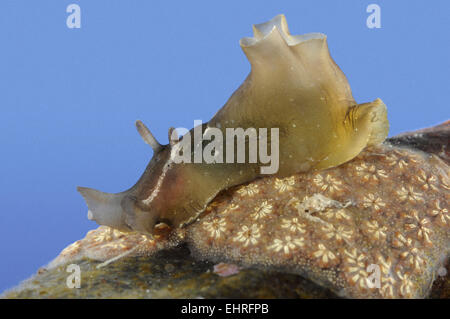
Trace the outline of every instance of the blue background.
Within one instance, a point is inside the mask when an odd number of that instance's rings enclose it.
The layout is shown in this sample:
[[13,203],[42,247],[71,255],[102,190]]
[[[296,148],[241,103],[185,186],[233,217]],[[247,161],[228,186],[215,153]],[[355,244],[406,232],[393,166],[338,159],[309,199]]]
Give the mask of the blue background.
[[[88,230],[95,228],[96,224],[87,220],[85,203],[76,191],[76,185],[92,187],[109,192],[117,192],[128,188],[139,178],[153,152],[139,137],[134,127],[134,120],[142,119],[161,142],[167,143],[168,126],[192,128],[194,119],[209,120],[245,78],[251,68],[238,44],[240,37],[251,36],[251,24],[267,21],[278,13],[285,13],[292,33],[322,32],[327,34],[331,54],[348,78],[355,98],[360,104],[380,97],[387,104],[392,136],[401,132],[437,124],[449,118],[449,93],[450,49],[449,32],[450,1],[235,1],[141,1],[133,0],[111,1],[35,1],[1,0],[0,6],[0,292],[30,275],[53,258],[68,244],[83,237]],[[81,6],[82,29],[69,29],[66,25],[66,6],[75,2]],[[366,6],[374,2],[381,6],[382,29],[366,28]]]

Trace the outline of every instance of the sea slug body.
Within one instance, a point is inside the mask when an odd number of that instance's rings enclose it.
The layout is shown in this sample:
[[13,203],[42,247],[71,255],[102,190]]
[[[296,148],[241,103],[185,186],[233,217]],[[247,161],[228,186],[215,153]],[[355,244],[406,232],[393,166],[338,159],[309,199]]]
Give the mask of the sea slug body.
[[[182,227],[196,220],[211,200],[221,191],[233,186],[245,183],[267,174],[282,178],[301,172],[320,170],[337,166],[355,158],[365,147],[379,144],[385,140],[388,132],[387,110],[380,98],[370,103],[356,104],[346,77],[330,56],[325,34],[313,33],[294,36],[289,33],[285,16],[279,15],[268,22],[253,26],[254,37],[241,39],[240,45],[251,64],[251,72],[243,83],[209,122],[197,126],[179,139],[173,128],[169,129],[169,145],[160,145],[141,121],[135,123],[142,138],[153,148],[154,155],[138,182],[128,190],[117,194],[104,193],[90,188],[78,187],[79,191],[85,199],[89,209],[88,217],[103,225],[126,231],[132,230],[152,234],[157,223],[163,222],[175,228]],[[266,153],[279,150],[274,172],[261,157],[254,161],[241,161],[228,147],[230,140],[227,129],[241,129],[245,132],[267,130],[271,132],[264,138]],[[210,141],[223,153],[223,158],[231,157],[233,163],[217,160],[211,163],[204,159],[199,162],[177,162],[177,157],[187,146],[194,154],[196,147],[207,148],[209,143],[199,145],[195,139],[198,134],[212,138],[211,132],[220,133],[225,137],[219,144],[217,140]],[[280,185],[280,191],[288,189],[290,185]],[[252,148],[246,147],[246,153],[248,159]],[[253,138],[249,133],[248,140]],[[258,146],[262,146],[260,138]]]

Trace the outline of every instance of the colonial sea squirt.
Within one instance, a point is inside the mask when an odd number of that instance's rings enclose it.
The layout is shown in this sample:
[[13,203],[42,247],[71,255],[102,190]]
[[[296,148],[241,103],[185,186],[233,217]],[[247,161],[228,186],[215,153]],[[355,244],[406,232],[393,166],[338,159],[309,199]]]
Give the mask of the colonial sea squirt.
[[145,141],[153,147],[154,155],[138,182],[127,191],[115,194],[105,193],[90,188],[78,187],[89,208],[88,217],[100,224],[123,230],[133,230],[151,234],[156,223],[164,222],[175,228],[184,226],[192,222],[200,215],[207,205],[221,190],[250,181],[264,174],[265,163],[260,159],[254,163],[235,163],[180,162],[173,160],[186,144],[192,145],[192,154],[199,145],[191,143],[196,133],[207,135],[209,130],[218,129],[225,135],[228,128],[277,128],[279,133],[278,140],[267,138],[267,149],[273,151],[275,141],[279,150],[279,168],[273,175],[282,177],[297,173],[334,167],[353,159],[366,147],[383,142],[389,131],[385,104],[379,99],[369,103],[356,104],[346,77],[330,56],[325,34],[315,33],[295,36],[290,35],[285,17],[279,14],[271,21],[253,26],[254,37],[241,39],[240,45],[251,64],[251,72],[243,83],[209,122],[193,129],[179,140],[169,128],[169,145],[160,145],[141,121],[136,122],[137,129]]

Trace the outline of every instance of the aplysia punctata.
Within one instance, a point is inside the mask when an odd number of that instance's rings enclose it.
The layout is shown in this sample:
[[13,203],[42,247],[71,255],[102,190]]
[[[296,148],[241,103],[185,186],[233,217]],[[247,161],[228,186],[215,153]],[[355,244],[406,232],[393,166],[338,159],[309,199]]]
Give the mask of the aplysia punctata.
[[[259,160],[255,163],[236,163],[178,162],[173,160],[187,138],[192,139],[196,131],[203,135],[213,128],[218,129],[225,134],[226,128],[278,128],[279,167],[273,174],[281,177],[312,170],[320,170],[337,166],[354,158],[367,146],[379,144],[385,140],[389,127],[386,108],[380,98],[370,103],[356,104],[346,77],[330,56],[325,34],[313,33],[295,36],[290,35],[284,15],[279,15],[268,22],[253,26],[254,37],[241,39],[240,45],[251,64],[251,72],[242,84],[210,121],[192,130],[180,138],[169,128],[169,145],[160,145],[141,121],[136,122],[137,129],[143,138],[153,149],[154,155],[138,182],[128,190],[120,193],[105,193],[89,188],[77,187],[89,206],[88,217],[100,224],[122,230],[137,231],[152,234],[156,223],[163,222],[175,228],[184,226],[196,220],[208,204],[221,190],[250,181],[263,175],[261,169],[267,165]],[[267,149],[271,149],[273,143],[271,136],[267,141]],[[193,153],[196,145],[191,143]]]

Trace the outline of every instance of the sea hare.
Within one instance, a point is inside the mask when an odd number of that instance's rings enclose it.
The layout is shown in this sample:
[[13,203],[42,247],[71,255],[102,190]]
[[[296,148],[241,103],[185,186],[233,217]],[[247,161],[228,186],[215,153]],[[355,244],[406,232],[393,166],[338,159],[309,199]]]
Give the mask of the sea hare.
[[[154,155],[139,181],[127,191],[116,194],[107,194],[88,188],[78,187],[89,208],[88,216],[100,224],[126,231],[132,230],[152,234],[156,224],[163,222],[177,229],[194,222],[213,198],[221,191],[268,174],[281,178],[297,173],[316,171],[338,166],[354,158],[366,147],[379,144],[386,138],[388,131],[386,108],[380,98],[370,103],[357,104],[352,95],[350,87],[344,74],[330,56],[325,35],[316,33],[294,36],[290,35],[284,15],[279,15],[268,22],[253,26],[254,37],[241,39],[240,44],[251,64],[251,71],[247,78],[227,102],[208,123],[193,128],[190,132],[179,139],[174,129],[169,130],[170,145],[160,145],[140,120],[136,123],[139,132],[147,143],[153,147]],[[249,144],[245,145],[244,160],[235,151],[235,135],[228,133],[244,132]],[[195,161],[206,149],[215,154],[211,162],[200,156],[200,161]],[[258,145],[259,157],[250,157]],[[268,149],[273,161],[268,165]],[[187,160],[178,161],[182,152]],[[263,146],[266,152],[260,152]]]

